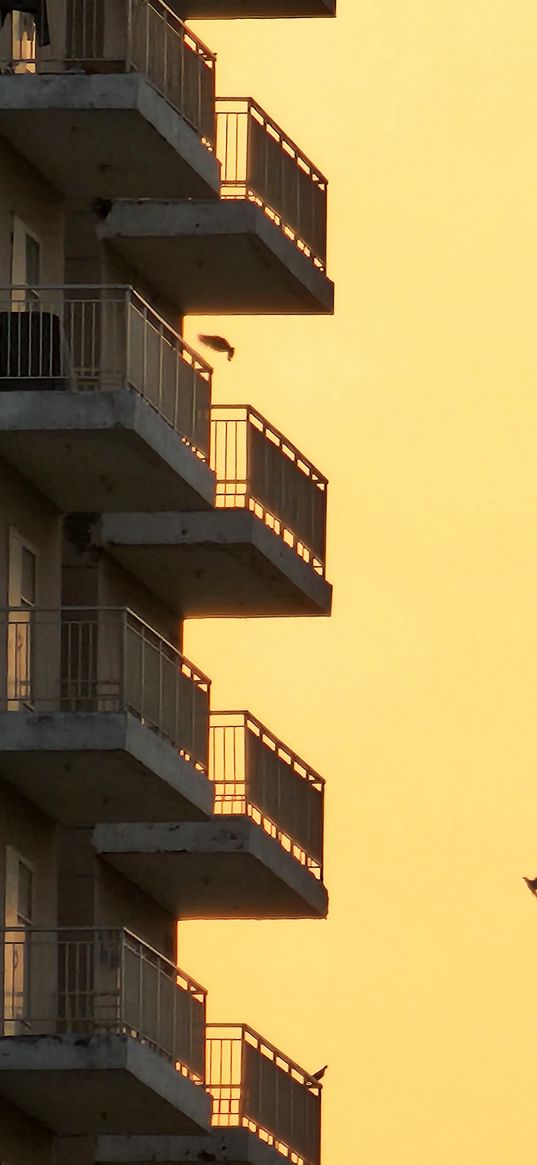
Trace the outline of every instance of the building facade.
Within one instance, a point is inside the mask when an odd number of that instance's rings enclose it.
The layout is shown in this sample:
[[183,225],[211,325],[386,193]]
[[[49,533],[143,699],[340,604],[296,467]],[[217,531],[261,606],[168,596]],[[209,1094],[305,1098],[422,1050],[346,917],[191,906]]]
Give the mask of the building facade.
[[335,0],[20,0],[0,0],[0,812],[0,863],[2,1018],[0,1029],[0,1162],[4,1165],[138,1165],[217,1161],[256,1165],[320,1165],[321,1083],[251,1027],[206,1023],[206,990],[177,965],[177,919],[324,918],[328,900],[323,878],[324,780],[248,710],[214,710],[209,679],[182,651],[183,625],[187,618],[329,615],[332,597],[325,571],[327,481],[290,440],[252,406],[212,406],[212,367],[182,336],[185,314],[327,314],[333,310],[333,287],[326,273],[326,179],[257,102],[218,96],[216,56],[183,21],[199,18],[333,16]]

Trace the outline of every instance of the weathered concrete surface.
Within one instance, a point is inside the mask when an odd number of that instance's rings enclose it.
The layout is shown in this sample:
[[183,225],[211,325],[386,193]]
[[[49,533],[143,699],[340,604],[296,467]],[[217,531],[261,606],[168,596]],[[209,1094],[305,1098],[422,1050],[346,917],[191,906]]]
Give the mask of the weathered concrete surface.
[[325,917],[328,909],[328,897],[324,885],[260,826],[245,816],[217,816],[211,823],[118,824],[97,826],[92,836],[96,853],[111,864],[179,919],[292,918]]
[[215,477],[207,463],[200,460],[173,429],[134,391],[118,386],[118,390],[103,392],[24,391],[3,393],[0,414],[0,454],[41,491],[63,512],[87,510],[89,504],[93,511],[156,511],[172,507],[190,510],[208,508],[214,503]]
[[336,16],[336,0],[169,0],[168,6],[183,19],[221,19],[286,18]]
[[173,819],[200,820],[211,816],[213,802],[213,787],[211,782],[180,756],[172,744],[128,713],[86,712],[0,712],[0,774],[51,818],[67,826],[92,826],[100,822],[155,821]]
[[259,1139],[255,1134],[244,1128],[233,1128],[221,1130],[216,1129],[207,1137],[190,1136],[168,1137],[161,1136],[141,1137],[122,1137],[102,1136],[97,1139],[94,1158],[96,1165],[147,1165],[152,1162],[158,1165],[187,1165],[211,1161],[228,1165],[281,1165],[284,1159],[279,1152]]
[[272,616],[329,615],[331,610],[332,586],[323,578],[257,516],[250,511],[226,509],[203,513],[164,513],[151,515],[105,514],[100,525],[100,539],[109,552],[128,570],[136,576],[181,618],[224,616]]
[[332,314],[334,304],[334,285],[268,217],[261,208],[248,200],[224,200],[211,202],[189,201],[118,201],[98,229],[100,237],[113,245],[182,314]]
[[108,198],[143,197],[153,198],[189,196],[207,198],[217,195],[219,187],[219,164],[188,124],[139,73],[86,75],[66,74],[0,76],[0,133],[62,193],[72,196]]
[[[54,1139],[51,1133],[43,1128],[40,1124],[31,1120],[17,1107],[5,1101],[0,1096],[0,1160],[7,1165],[53,1165],[57,1165],[54,1155]],[[94,1157],[90,1163],[93,1165]]]
[[209,1129],[211,1100],[204,1090],[180,1074],[168,1060],[150,1047],[126,1035],[112,1035],[108,1033],[87,1037],[69,1035],[0,1037],[0,1094],[56,1134],[64,1136],[106,1134],[201,1133]]

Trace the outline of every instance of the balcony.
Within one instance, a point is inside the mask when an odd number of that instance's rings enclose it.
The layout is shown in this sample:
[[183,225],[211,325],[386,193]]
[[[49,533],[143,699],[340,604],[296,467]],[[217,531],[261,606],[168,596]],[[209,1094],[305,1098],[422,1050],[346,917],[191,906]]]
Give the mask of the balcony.
[[219,168],[215,153],[215,56],[161,0],[49,0],[50,45],[41,45],[34,21],[14,11],[0,32],[0,132],[63,194],[85,198],[188,197],[211,198],[218,193]]
[[282,1158],[292,1165],[320,1165],[321,1087],[313,1077],[247,1026],[211,1025],[207,1026],[207,1086],[212,1097],[212,1133],[210,1137],[98,1137],[95,1159],[96,1165],[147,1165],[150,1161],[164,1165],[184,1165],[192,1161],[226,1162],[230,1165],[284,1165]]
[[140,578],[180,618],[220,616],[294,616],[330,613],[332,589],[325,577],[327,481],[292,443],[250,406],[213,406],[211,413],[211,445],[210,462],[216,476],[216,509],[208,513],[165,513],[154,515],[105,514],[97,536],[105,547],[127,569]]
[[323,881],[324,780],[248,712],[215,712],[211,714],[209,775],[215,791],[215,816],[213,822],[101,825],[94,831],[94,846],[100,855],[176,917],[184,919],[326,917],[328,901]]
[[336,0],[170,0],[170,7],[185,19],[238,19],[315,17],[336,16]]
[[3,1019],[0,1040],[0,1095],[53,1132],[63,1136],[94,1135],[103,1132],[119,1134],[198,1133],[208,1130],[210,1119],[210,1101],[203,1087],[204,1070],[206,991],[128,930],[76,929],[49,930],[17,928],[2,931]]
[[63,512],[85,511],[90,500],[92,511],[113,510],[199,509],[214,504],[214,475],[209,465],[212,368],[129,286],[10,287],[0,292],[0,455],[7,459]]
[[131,611],[102,608],[64,608],[59,611],[44,611],[26,607],[3,612],[0,648],[0,774],[47,815],[65,826],[91,826],[98,822],[193,820],[210,818],[213,804],[213,790],[208,778],[208,725],[210,681],[172,646]]
[[100,236],[114,246],[169,301],[183,314],[330,314],[333,310],[333,286],[326,274],[327,180],[266,112],[250,98],[217,99],[217,155],[221,164],[221,199],[216,201],[117,202],[99,228]]

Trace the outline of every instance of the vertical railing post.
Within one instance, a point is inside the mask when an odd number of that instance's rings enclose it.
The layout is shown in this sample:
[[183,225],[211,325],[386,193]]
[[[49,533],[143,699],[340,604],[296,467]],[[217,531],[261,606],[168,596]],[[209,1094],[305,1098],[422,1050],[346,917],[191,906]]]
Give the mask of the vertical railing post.
[[163,973],[161,960],[157,957],[157,987],[156,1010],[156,1021],[157,1041],[159,1050],[165,1051],[165,1043],[163,1039],[164,1033],[161,1032],[161,977]]
[[125,348],[125,387],[133,387],[131,376],[132,342],[132,325],[131,314],[133,310],[132,295],[132,289],[126,287],[124,298],[125,319],[124,324]]
[[133,29],[134,25],[133,18],[133,4],[136,0],[127,0],[127,35],[126,56],[127,72],[134,68],[133,35]]
[[184,30],[182,27],[179,39],[180,43],[180,109],[183,114],[185,113],[185,104],[184,100],[185,88],[185,71],[186,65],[185,42],[185,35]]
[[[239,1079],[239,1103],[238,1108],[239,1126],[242,1127],[245,1116],[247,1115],[244,1094],[245,1064],[245,1042],[244,1029],[240,1028],[240,1035]],[[231,1076],[233,1071],[233,1058],[231,1054],[230,1058],[231,1062]]]
[[177,1046],[177,977],[175,977],[174,984],[174,988],[172,998],[172,1035],[173,1041],[172,1052],[174,1061],[180,1060],[180,1055],[178,1055],[179,1050]]
[[118,1027],[120,1035],[126,1025],[126,994],[127,990],[126,983],[126,936],[125,931],[121,930],[118,934],[120,949],[120,957],[118,961],[118,973],[119,977],[118,992]]
[[163,723],[163,716],[162,712],[163,706],[163,675],[164,671],[163,662],[163,642],[159,637],[158,650],[159,671],[158,682],[159,686],[158,697],[157,727],[160,729]]
[[128,613],[127,609],[123,609],[120,616],[119,626],[120,638],[120,681],[121,685],[120,698],[120,711],[127,709],[127,701],[128,679],[127,671],[128,667],[127,651],[128,623]]

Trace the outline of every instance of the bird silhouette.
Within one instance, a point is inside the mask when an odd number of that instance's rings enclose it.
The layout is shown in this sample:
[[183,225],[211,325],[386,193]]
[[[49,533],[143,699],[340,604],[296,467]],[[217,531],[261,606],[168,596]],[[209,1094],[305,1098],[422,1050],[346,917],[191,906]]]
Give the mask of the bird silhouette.
[[232,360],[235,352],[235,350],[224,337],[217,335],[210,335],[200,334],[197,339],[206,346],[217,352],[223,353],[227,353],[228,362]]
[[528,887],[532,894],[537,897],[537,878],[530,879],[523,875],[523,879]]
[[315,1080],[320,1082],[323,1078],[327,1069],[328,1065],[324,1065],[323,1067],[316,1072],[312,1074],[311,1079]]

